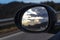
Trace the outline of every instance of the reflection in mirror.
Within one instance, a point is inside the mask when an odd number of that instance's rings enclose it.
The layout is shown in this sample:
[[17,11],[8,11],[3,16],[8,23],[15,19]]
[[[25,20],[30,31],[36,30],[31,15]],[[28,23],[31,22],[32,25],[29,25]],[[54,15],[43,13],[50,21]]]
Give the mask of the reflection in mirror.
[[48,26],[48,13],[46,9],[47,8],[41,7],[34,7],[32,8],[27,10],[24,14],[22,18],[22,27],[23,27],[28,30],[35,31],[44,31]]

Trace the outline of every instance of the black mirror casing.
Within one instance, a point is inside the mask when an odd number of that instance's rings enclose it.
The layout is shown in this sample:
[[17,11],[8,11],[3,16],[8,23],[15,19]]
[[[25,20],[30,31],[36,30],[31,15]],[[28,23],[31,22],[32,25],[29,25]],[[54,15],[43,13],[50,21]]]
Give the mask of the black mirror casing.
[[[54,27],[54,26],[56,22],[56,15],[54,11],[51,7],[46,5],[37,4],[35,5],[31,5],[24,7],[19,10],[18,11],[15,17],[15,23],[19,29],[25,32],[30,32],[34,33],[47,32],[51,32]],[[41,6],[46,8],[48,12],[49,21],[48,26],[48,28],[46,30],[42,31],[34,31],[28,30],[22,27],[22,22],[21,24],[23,13],[24,15],[24,12],[33,7],[38,7],[36,6]]]

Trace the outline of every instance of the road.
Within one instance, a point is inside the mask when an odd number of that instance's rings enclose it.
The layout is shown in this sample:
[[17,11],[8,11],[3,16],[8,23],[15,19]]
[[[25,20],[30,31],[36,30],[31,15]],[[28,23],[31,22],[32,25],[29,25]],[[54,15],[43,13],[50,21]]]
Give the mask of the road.
[[22,32],[15,33],[4,37],[0,38],[0,40],[47,40],[53,36],[54,36],[54,34],[44,33],[28,33],[24,32],[20,31]]
[[[1,38],[0,39],[1,40],[47,40],[53,36],[54,36],[54,34],[44,33],[30,33],[22,32],[18,32],[10,35],[5,36]],[[59,25],[60,23],[56,24]],[[58,22],[60,22],[59,20]]]

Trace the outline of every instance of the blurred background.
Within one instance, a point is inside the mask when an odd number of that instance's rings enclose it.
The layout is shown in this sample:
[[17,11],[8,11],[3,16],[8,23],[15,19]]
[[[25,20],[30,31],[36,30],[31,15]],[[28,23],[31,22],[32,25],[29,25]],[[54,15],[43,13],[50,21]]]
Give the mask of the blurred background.
[[[44,4],[48,5],[52,7],[57,11],[60,12],[60,0],[0,0],[0,36],[3,35],[4,35],[8,33],[9,34],[14,32],[18,32],[19,29],[17,28],[14,22],[14,18],[16,14],[17,11],[21,8],[27,5],[36,4]],[[60,27],[59,29],[58,27],[54,29],[53,32],[56,31],[57,31],[60,30]],[[60,17],[58,14],[59,17],[58,18]],[[56,30],[56,29],[57,29],[58,30]]]

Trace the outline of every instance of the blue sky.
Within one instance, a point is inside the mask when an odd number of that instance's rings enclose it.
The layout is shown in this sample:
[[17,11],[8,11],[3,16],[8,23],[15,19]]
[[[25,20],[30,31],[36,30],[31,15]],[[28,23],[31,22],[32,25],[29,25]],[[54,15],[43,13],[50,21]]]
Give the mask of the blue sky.
[[[2,4],[7,3],[14,1],[20,1],[21,2],[22,1],[27,2],[31,2],[38,3],[46,1],[52,1],[50,0],[0,0],[0,3],[4,3]],[[52,0],[55,2],[60,2],[60,0]]]

